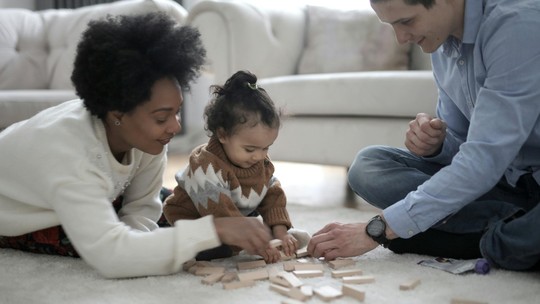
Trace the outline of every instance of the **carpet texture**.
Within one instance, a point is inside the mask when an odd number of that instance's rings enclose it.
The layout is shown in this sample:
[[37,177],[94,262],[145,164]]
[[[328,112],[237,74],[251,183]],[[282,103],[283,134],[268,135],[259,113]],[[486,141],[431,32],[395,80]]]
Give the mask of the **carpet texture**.
[[[32,254],[0,249],[0,303],[56,303],[127,303],[131,304],[148,303],[280,303],[287,298],[269,289],[269,281],[257,281],[253,287],[225,291],[220,283],[210,286],[201,284],[201,277],[184,272],[168,276],[115,280],[104,279],[81,260],[70,258]],[[462,275],[455,275],[439,270],[417,265],[419,261],[430,257],[409,254],[397,255],[380,247],[364,256],[356,257],[356,268],[361,268],[365,275],[372,275],[376,278],[374,283],[358,285],[366,292],[365,303],[450,303],[452,298],[468,299],[492,304],[499,303],[539,303],[540,291],[540,274],[532,272],[513,272],[494,269],[487,275],[468,274]],[[369,219],[374,213],[355,209],[314,207],[289,204],[289,211],[295,227],[313,233],[330,221],[349,222]],[[328,285],[340,288],[341,282],[331,277],[329,268],[325,265],[325,276],[320,278],[302,279],[305,284],[317,287]],[[237,262],[253,259],[253,256],[238,256],[215,262],[234,270]],[[413,290],[403,291],[399,290],[399,284],[418,278],[422,282]],[[349,297],[342,297],[329,303],[357,303],[358,301]],[[314,296],[305,303],[327,303]],[[282,263],[267,266],[268,269],[282,270]]]

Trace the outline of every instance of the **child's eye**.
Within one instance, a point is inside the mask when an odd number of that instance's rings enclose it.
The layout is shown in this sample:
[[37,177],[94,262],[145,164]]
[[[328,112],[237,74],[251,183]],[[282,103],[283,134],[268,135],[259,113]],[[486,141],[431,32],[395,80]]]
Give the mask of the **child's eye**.
[[249,153],[251,153],[255,151],[254,149],[250,149],[246,148],[245,151]]

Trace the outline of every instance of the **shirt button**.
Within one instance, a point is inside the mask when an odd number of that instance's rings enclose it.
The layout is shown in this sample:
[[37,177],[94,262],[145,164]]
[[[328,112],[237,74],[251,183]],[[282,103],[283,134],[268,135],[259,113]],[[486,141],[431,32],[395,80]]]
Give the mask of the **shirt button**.
[[413,236],[414,234],[415,233],[411,230],[409,230],[408,233],[409,236]]
[[458,62],[459,65],[464,65],[465,63],[466,62],[462,59],[461,58]]

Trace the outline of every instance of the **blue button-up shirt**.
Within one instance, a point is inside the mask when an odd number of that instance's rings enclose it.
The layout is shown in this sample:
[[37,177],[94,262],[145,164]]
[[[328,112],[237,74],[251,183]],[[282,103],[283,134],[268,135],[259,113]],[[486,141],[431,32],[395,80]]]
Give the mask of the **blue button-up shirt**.
[[384,216],[392,230],[400,237],[407,238],[426,230],[491,189],[504,176],[511,185],[515,185],[520,176],[526,173],[532,173],[536,181],[540,180],[540,0],[467,0],[465,4],[464,31],[462,42],[451,36],[432,56],[432,66],[439,93],[437,115],[448,124],[447,134],[440,154],[426,160],[448,165],[400,201],[384,210]]

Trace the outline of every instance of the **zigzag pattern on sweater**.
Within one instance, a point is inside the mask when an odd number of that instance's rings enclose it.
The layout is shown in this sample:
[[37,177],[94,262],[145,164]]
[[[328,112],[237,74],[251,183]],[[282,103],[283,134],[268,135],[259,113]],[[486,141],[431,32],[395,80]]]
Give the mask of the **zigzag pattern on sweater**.
[[254,189],[250,189],[250,192],[248,196],[243,195],[241,187],[237,187],[234,189],[230,189],[230,183],[222,178],[222,170],[216,171],[210,163],[205,173],[202,167],[198,167],[193,171],[188,167],[182,174],[178,181],[179,185],[184,189],[191,199],[198,210],[202,208],[208,209],[208,202],[211,201],[218,203],[220,202],[220,195],[225,195],[231,199],[243,215],[247,215],[255,210],[265,196],[268,190],[266,184],[262,189],[261,193],[257,193]]

